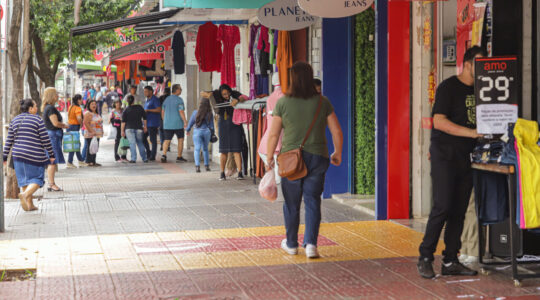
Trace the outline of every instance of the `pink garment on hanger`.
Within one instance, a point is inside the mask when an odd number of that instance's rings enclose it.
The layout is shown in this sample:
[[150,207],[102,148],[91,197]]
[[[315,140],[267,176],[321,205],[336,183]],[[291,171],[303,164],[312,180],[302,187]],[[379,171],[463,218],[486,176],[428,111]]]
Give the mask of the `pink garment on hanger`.
[[232,88],[236,88],[236,77],[235,54],[235,46],[240,43],[240,35],[238,27],[234,26],[225,25],[221,24],[218,29],[217,40],[222,42],[223,48],[223,55],[221,61],[221,84],[227,84]]
[[249,124],[253,121],[252,120],[251,110],[247,109],[235,109],[233,115],[233,123],[237,125],[248,124]]
[[[268,32],[269,30],[267,27],[263,26],[261,26],[261,31],[260,33],[258,42],[257,47],[258,50],[263,50],[268,53],[270,52],[270,45],[268,41],[269,40],[269,36]],[[264,50],[263,48],[264,45]]]

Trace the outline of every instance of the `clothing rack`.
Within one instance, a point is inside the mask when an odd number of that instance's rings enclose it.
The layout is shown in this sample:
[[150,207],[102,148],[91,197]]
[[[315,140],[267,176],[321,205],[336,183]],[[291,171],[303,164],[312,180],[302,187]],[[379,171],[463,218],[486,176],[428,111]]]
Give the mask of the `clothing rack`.
[[[260,108],[265,106],[267,102],[268,97],[258,99],[250,100],[243,102],[237,104],[234,108],[237,109],[247,109],[251,111],[251,114],[253,114],[253,111]],[[256,184],[256,176],[254,170],[254,156],[252,152],[253,150],[253,146],[251,142],[249,125],[247,128],[248,140],[247,138],[248,146],[249,157],[250,167],[250,175],[253,179],[253,183]],[[252,122],[251,126],[254,127],[254,119],[252,116]]]
[[522,273],[518,271],[518,266],[526,264],[538,264],[540,260],[526,261],[518,261],[517,258],[520,246],[519,243],[523,243],[523,239],[519,239],[513,235],[517,229],[521,233],[522,229],[516,226],[516,213],[517,201],[516,197],[517,191],[516,172],[515,167],[511,165],[491,164],[484,164],[474,163],[470,166],[475,170],[487,172],[491,172],[499,174],[503,174],[507,176],[508,192],[509,224],[508,243],[510,250],[510,261],[504,261],[492,259],[488,261],[484,261],[484,255],[490,252],[484,253],[486,246],[486,239],[484,236],[484,227],[479,219],[478,224],[479,252],[479,263],[481,267],[480,272],[484,275],[489,275],[490,272],[483,266],[510,265],[512,270],[512,276],[515,287],[521,287],[521,282],[523,279],[540,278],[540,273],[529,272],[527,273]]

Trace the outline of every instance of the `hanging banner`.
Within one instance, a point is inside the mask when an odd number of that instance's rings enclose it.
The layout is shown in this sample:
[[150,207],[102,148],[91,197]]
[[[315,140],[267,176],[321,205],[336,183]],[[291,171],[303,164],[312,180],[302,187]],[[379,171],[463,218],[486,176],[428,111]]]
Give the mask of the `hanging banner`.
[[495,57],[491,58],[486,57],[475,59],[475,90],[477,131],[481,134],[503,134],[507,132],[508,123],[516,122],[518,117],[518,89],[521,85],[518,73],[518,62],[516,57]]
[[362,12],[372,6],[374,0],[298,0],[298,4],[303,10],[312,15],[327,18],[339,18],[346,17],[358,14]]
[[[171,39],[168,39],[160,43],[152,46],[151,47],[137,53],[119,59],[117,59],[121,61],[142,60],[150,60],[163,59],[165,52],[171,49]],[[102,58],[116,48],[112,47],[109,49],[98,49],[94,50],[94,59],[99,62]],[[119,38],[122,46],[126,46],[134,42],[134,37],[128,36],[118,31]],[[135,33],[139,40],[155,33]]]
[[298,4],[297,0],[276,0],[261,7],[258,12],[258,18],[261,24],[271,29],[290,31],[301,29],[308,27],[315,23],[316,18],[302,10]]
[[474,0],[458,0],[457,5],[457,25],[456,29],[457,37],[457,47],[456,51],[457,57],[457,74],[461,73],[463,66],[463,56],[467,49],[471,48],[473,46],[481,46],[485,13],[487,3],[478,3]]

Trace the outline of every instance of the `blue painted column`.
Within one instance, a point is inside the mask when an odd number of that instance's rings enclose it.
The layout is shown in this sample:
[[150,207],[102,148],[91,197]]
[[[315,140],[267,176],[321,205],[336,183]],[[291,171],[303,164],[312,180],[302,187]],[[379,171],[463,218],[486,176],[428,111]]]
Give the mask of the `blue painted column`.
[[383,220],[387,219],[387,165],[388,141],[387,137],[388,129],[388,0],[376,0],[376,13],[375,17],[376,29],[376,41],[375,45],[376,49],[375,53],[376,57],[376,73],[375,96],[376,105],[375,109],[376,119],[376,136],[375,140],[376,144],[375,153],[376,160],[375,175],[376,219]]
[[[352,147],[354,139],[351,135],[353,120],[353,73],[354,63],[353,56],[354,38],[353,17],[348,18],[330,19],[323,19],[323,55],[322,59],[323,79],[323,94],[329,98],[333,105],[343,131],[344,141],[343,148],[342,163],[340,167],[330,166],[327,173],[324,189],[324,198],[329,198],[334,194],[346,193],[351,191],[353,166],[351,157]],[[327,131],[330,155],[334,149],[330,133]]]

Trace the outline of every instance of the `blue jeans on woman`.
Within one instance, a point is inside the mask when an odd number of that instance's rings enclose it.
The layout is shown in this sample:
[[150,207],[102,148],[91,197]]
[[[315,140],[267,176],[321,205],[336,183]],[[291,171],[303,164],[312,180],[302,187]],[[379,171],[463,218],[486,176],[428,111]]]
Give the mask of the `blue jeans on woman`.
[[308,244],[317,245],[319,230],[321,219],[321,197],[323,190],[326,172],[330,162],[329,158],[305,152],[303,152],[303,158],[308,170],[307,177],[293,181],[283,178],[281,184],[285,202],[283,207],[287,240],[287,246],[291,248],[298,248],[298,231],[300,223],[300,209],[303,196],[305,205],[305,231],[303,244],[304,248]]
[[62,144],[63,140],[63,131],[61,130],[47,130],[47,132],[51,141],[51,142],[55,157],[56,158],[53,164],[64,164],[65,160],[63,154]]
[[209,128],[203,129],[194,128],[193,133],[193,140],[195,148],[194,153],[195,165],[200,167],[200,154],[201,148],[203,151],[204,161],[204,165],[207,166],[209,165],[209,155],[208,146],[210,142],[211,132]]
[[136,161],[137,157],[137,151],[136,153],[137,148],[139,149],[139,153],[143,161],[147,161],[147,159],[146,150],[143,142],[144,136],[143,130],[141,129],[126,129],[125,132],[126,132],[126,136],[130,144],[131,161]]
[[[72,164],[73,162],[75,153],[79,162],[84,162],[84,159],[80,151],[76,152],[69,152],[68,157],[68,163]],[[66,130],[69,132],[79,132],[80,128],[80,125],[69,125],[69,128]]]

